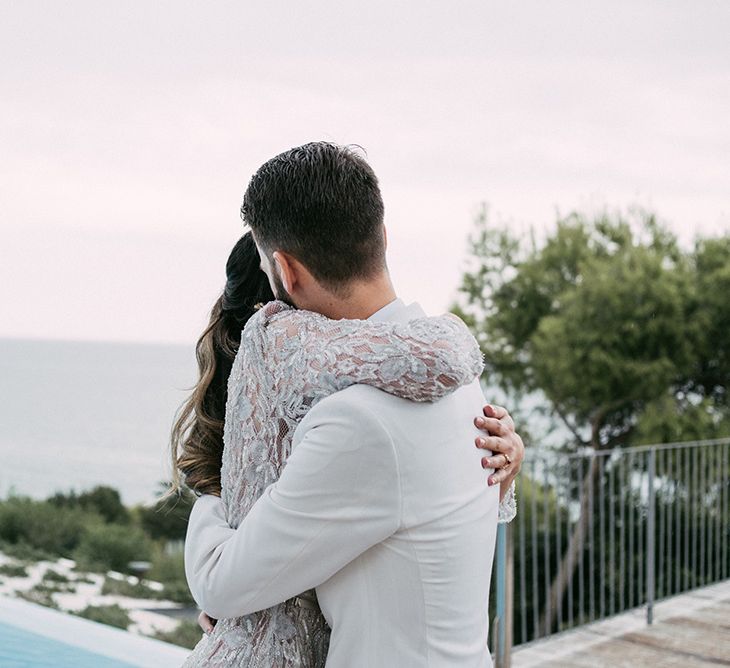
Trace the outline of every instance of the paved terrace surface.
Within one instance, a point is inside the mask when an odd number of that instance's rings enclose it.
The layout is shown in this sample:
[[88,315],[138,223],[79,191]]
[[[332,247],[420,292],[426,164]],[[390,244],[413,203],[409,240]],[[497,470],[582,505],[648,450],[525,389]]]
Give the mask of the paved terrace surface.
[[538,641],[514,650],[512,654],[512,668],[614,668],[651,666],[653,668],[730,666],[730,580],[661,601],[655,605],[655,620],[652,626],[646,625],[646,610],[642,608],[556,635],[543,641]]

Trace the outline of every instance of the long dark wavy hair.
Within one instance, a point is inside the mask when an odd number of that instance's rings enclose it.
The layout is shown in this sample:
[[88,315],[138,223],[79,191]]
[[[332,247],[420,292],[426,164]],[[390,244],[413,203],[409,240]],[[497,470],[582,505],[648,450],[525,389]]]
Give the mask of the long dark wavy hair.
[[252,236],[250,231],[241,237],[232,250],[226,264],[227,281],[222,294],[212,307],[209,323],[196,344],[196,354],[199,371],[199,379],[190,396],[179,409],[171,431],[172,484],[169,493],[180,493],[185,485],[197,494],[212,494],[220,496],[223,443],[223,430],[227,397],[227,385],[233,362],[240,345],[241,333],[247,321],[255,312],[258,305],[274,299],[266,274],[260,269],[260,258]]

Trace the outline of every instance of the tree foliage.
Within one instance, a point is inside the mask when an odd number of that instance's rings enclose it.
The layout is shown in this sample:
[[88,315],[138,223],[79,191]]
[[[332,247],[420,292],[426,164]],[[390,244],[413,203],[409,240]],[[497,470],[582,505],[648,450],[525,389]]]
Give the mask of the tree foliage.
[[191,492],[183,491],[171,496],[159,498],[154,505],[137,508],[141,525],[148,535],[156,539],[177,540],[184,540],[186,534],[189,516],[196,498]]
[[107,486],[99,485],[87,491],[77,493],[73,490],[68,493],[57,492],[48,499],[48,503],[59,507],[72,508],[78,508],[99,514],[107,523],[126,523],[130,520],[128,509],[123,505],[119,492],[115,489]]
[[462,299],[455,310],[472,326],[485,353],[488,371],[496,381],[519,393],[541,391],[553,413],[561,419],[574,436],[573,446],[590,446],[597,449],[652,439],[695,437],[697,419],[703,426],[703,437],[710,437],[727,429],[727,379],[730,372],[730,259],[730,236],[698,240],[693,250],[682,249],[674,235],[653,215],[642,210],[591,217],[575,212],[561,219],[543,242],[516,237],[509,229],[490,225],[486,208],[480,213],[470,243],[470,265],[461,282]]

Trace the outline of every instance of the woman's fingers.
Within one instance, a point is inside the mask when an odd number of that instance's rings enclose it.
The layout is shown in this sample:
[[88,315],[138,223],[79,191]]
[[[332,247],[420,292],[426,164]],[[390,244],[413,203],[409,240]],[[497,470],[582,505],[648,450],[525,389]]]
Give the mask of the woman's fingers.
[[488,478],[488,486],[499,484],[504,480],[508,479],[513,473],[514,464],[508,461],[504,454],[498,454],[490,457],[486,457],[482,458],[482,467],[486,469],[494,469],[494,472]]
[[510,430],[514,431],[514,423],[512,418],[505,407],[488,404],[483,407],[484,416],[490,418],[494,418],[502,422],[504,426]]
[[509,432],[509,428],[499,420],[495,418],[481,417],[477,417],[474,421],[475,426],[493,436],[504,436]]
[[203,631],[207,634],[209,634],[213,631],[216,620],[209,617],[205,612],[201,612],[198,617],[198,621],[199,625]]
[[509,465],[499,469],[488,478],[488,485],[490,486],[498,484],[507,479],[512,474],[511,470],[513,465]]
[[503,455],[496,455],[489,457],[482,457],[482,467],[486,469],[489,468],[496,469],[494,470],[501,469],[508,465],[507,458]]
[[508,413],[504,407],[488,404],[483,407],[483,412],[486,417],[491,417],[495,418],[500,419]]
[[486,434],[475,439],[475,447],[491,451],[491,455],[482,459],[482,467],[495,469],[494,473],[488,477],[488,484],[493,486],[516,476],[521,467],[521,463],[524,457],[524,445],[520,436],[516,433],[513,420],[504,407],[488,404],[483,407],[484,417],[477,417],[474,421],[475,426]]
[[483,437],[477,437],[475,440],[476,447],[483,449],[490,450],[494,452],[508,452],[509,446],[505,440],[499,437],[493,436],[487,436]]

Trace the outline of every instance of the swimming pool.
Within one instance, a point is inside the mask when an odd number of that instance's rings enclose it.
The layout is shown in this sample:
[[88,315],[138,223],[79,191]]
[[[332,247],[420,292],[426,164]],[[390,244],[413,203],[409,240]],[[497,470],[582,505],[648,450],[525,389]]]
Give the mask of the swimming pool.
[[0,668],[178,668],[189,654],[189,650],[150,638],[144,637],[21,600],[0,595]]
[[119,661],[99,654],[12,626],[0,623],[0,667],[5,668],[23,668],[52,666],[56,668],[131,668],[134,664]]

